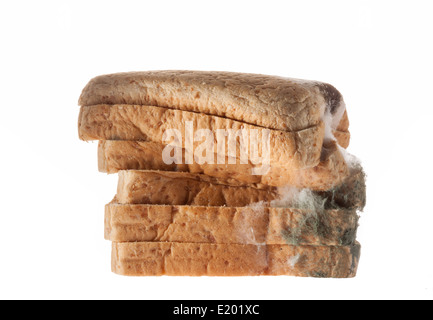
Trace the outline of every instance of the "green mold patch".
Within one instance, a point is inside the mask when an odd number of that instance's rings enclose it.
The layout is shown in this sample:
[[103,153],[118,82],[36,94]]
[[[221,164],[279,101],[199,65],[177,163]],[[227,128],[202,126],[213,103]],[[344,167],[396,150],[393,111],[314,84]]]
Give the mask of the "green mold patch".
[[350,208],[356,208],[361,211],[364,209],[366,202],[366,175],[360,166],[351,170],[355,172],[342,184],[337,186],[330,190],[323,192],[318,193],[319,196],[325,199],[325,208],[329,209]]
[[292,222],[291,225],[280,233],[288,245],[307,245],[311,244],[322,245],[343,245],[341,246],[351,245],[355,242],[357,233],[358,221],[359,217],[354,210],[341,210],[331,212],[326,210],[318,211],[306,211],[304,215],[297,215],[296,222]]
[[286,229],[281,232],[282,236],[289,245],[306,245],[310,244],[327,245],[338,245],[342,246],[353,245],[356,239],[359,217],[357,212],[363,210],[366,202],[366,175],[358,161],[351,159],[349,163],[351,173],[344,183],[324,192],[315,192],[308,189],[299,189],[287,187],[279,189],[280,198],[271,202],[271,207],[283,207],[297,209],[301,210]]
[[366,175],[360,164],[352,164],[351,173],[345,182],[329,190],[320,192],[307,189],[299,189],[292,187],[285,187],[279,188],[279,193],[280,195],[278,199],[271,201],[270,206],[273,207],[285,207],[296,208],[309,211],[315,211],[319,212],[325,209],[356,209],[360,211],[364,209],[366,202]]

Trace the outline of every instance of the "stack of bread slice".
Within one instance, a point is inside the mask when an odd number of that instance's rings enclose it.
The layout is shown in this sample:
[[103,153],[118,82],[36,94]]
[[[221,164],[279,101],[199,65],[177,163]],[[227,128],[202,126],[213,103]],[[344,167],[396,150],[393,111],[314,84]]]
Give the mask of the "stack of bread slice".
[[80,98],[79,135],[83,141],[99,140],[98,155],[99,171],[109,173],[118,173],[119,179],[116,197],[105,207],[105,237],[112,242],[112,269],[116,274],[135,276],[169,275],[178,276],[234,276],[283,275],[344,278],[356,276],[361,247],[356,240],[359,212],[365,206],[365,180],[362,168],[355,158],[346,152],[350,138],[348,117],[342,96],[333,86],[324,83],[262,75],[222,72],[182,71],[150,71],[104,75],[92,79],[84,89]]

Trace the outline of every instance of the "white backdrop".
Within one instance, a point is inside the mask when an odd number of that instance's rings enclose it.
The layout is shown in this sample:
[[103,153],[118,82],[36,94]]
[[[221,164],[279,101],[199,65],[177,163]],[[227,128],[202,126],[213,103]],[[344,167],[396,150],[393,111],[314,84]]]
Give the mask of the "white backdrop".
[[[0,33],[1,143],[0,298],[117,299],[433,299],[433,267],[432,244],[433,210],[429,202],[432,197],[432,59],[432,1],[117,1],[4,1],[0,2]],[[110,243],[103,240],[103,206],[115,195],[116,177],[97,172],[96,144],[79,141],[77,131],[78,108],[77,101],[82,88],[93,76],[114,72],[160,69],[221,70],[268,74],[325,81],[335,85],[344,95],[350,116],[352,139],[349,151],[361,158],[368,176],[368,203],[360,221],[359,240],[363,246],[358,275],[355,279],[344,280],[279,277],[237,278],[126,278],[110,273]]]

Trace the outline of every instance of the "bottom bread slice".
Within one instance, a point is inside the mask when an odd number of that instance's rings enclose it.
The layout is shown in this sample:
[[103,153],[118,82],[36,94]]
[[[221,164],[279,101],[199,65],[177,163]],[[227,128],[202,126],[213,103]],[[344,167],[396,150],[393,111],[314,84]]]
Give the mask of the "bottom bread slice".
[[304,277],[339,278],[351,278],[356,275],[360,252],[360,247],[359,243],[349,246],[303,246],[281,245],[258,245],[187,243],[159,242],[144,242],[126,243],[112,242],[112,271],[117,274],[128,276],[236,276],[282,275]]

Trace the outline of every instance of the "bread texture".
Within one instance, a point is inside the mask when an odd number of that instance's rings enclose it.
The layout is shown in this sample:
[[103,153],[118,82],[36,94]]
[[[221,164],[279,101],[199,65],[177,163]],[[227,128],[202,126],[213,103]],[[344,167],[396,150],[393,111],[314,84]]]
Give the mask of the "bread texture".
[[335,139],[342,148],[347,149],[350,143],[350,136],[351,138],[350,132],[347,132],[335,130],[333,131],[333,135]]
[[[258,133],[257,145],[260,156],[265,147],[262,138],[265,134],[269,134],[270,165],[277,165],[289,168],[303,168],[316,166],[320,162],[320,158],[325,135],[325,124],[320,121],[317,125],[295,132],[289,132],[277,130],[271,130],[224,118],[191,112],[183,111],[151,106],[131,105],[99,105],[82,107],[79,118],[79,135],[82,140],[115,140],[148,141],[163,143],[165,134],[169,130],[178,130],[181,135],[180,147],[184,147],[192,154],[204,141],[194,139],[194,143],[190,147],[186,142],[187,136],[185,127],[187,122],[191,122],[193,131],[196,132],[203,129],[211,131],[216,139],[218,130],[232,131],[234,136],[235,132],[242,130],[251,136],[254,131]],[[229,138],[224,138],[224,149],[228,155],[229,145]],[[218,146],[215,142],[211,149],[216,155]],[[239,160],[240,147],[236,147],[236,156]],[[253,161],[249,152],[247,162]]]
[[[202,206],[220,206],[241,207],[260,203],[261,206],[285,207],[295,207],[318,211],[324,209],[352,209],[362,210],[365,205],[365,176],[361,166],[351,168],[351,175],[341,184],[327,191],[312,191],[308,189],[298,189],[291,187],[270,187],[266,185],[242,183],[236,180],[227,181],[222,179],[211,177],[207,175],[181,172],[134,170],[120,171],[117,191],[116,202],[123,204],[189,205]],[[303,201],[301,194],[307,195]]]
[[277,190],[268,188],[265,186],[251,186],[238,182],[234,182],[230,185],[219,179],[205,175],[180,172],[148,171],[138,171],[130,170],[128,171],[120,171],[117,193],[117,201],[122,204],[143,204],[176,205],[222,206],[240,207],[259,202],[267,202],[272,200],[278,198]]
[[359,243],[349,246],[303,246],[281,245],[250,245],[228,244],[190,243],[156,242],[144,242],[126,243],[112,242],[112,271],[117,274],[129,276],[239,276],[282,275],[304,277],[337,278],[350,278],[356,275],[360,252],[360,247]]
[[251,184],[260,184],[279,187],[289,185],[299,188],[309,188],[313,190],[328,190],[342,183],[350,173],[341,151],[335,143],[329,143],[323,147],[320,164],[312,168],[298,169],[282,164],[271,166],[265,174],[257,175],[252,174],[253,170],[259,166],[252,163],[242,164],[238,161],[234,164],[229,164],[227,156],[222,164],[210,164],[206,163],[200,164],[195,161],[191,164],[186,164],[185,157],[187,151],[181,148],[182,159],[181,163],[165,164],[162,155],[165,146],[161,143],[141,141],[114,141],[100,141],[98,148],[98,164],[100,172],[115,173],[122,170],[153,170],[186,172],[203,174],[220,179],[228,183],[235,181]]
[[117,242],[146,242],[150,241],[165,242],[236,244],[279,244],[302,245],[332,245],[341,246],[354,244],[358,225],[358,216],[355,209],[347,209],[315,211],[287,208],[275,208],[260,206],[235,208],[223,207],[179,206],[151,205],[123,205],[115,203],[109,203],[105,209],[105,239]]

